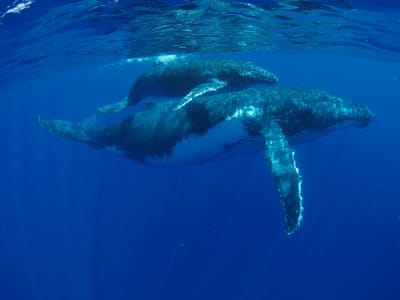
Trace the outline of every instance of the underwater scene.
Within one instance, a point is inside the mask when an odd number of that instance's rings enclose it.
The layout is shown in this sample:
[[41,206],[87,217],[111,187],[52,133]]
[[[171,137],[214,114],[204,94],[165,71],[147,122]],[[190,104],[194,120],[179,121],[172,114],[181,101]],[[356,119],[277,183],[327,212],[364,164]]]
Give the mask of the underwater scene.
[[400,3],[394,0],[248,1],[218,0],[1,0],[0,5],[0,126],[2,133],[0,152],[1,181],[0,198],[0,299],[65,300],[135,299],[140,300],[285,300],[294,299],[355,300],[400,299],[400,115]]

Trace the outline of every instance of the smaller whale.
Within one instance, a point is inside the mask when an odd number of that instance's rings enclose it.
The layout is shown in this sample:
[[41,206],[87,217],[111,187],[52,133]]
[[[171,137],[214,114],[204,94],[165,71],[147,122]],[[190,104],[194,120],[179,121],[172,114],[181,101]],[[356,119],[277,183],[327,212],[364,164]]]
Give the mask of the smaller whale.
[[240,90],[256,84],[263,84],[272,85],[278,81],[277,76],[266,70],[250,62],[239,61],[220,59],[196,59],[178,58],[170,61],[155,63],[152,68],[142,74],[134,83],[127,98],[126,96],[121,102],[114,103],[98,108],[98,111],[105,113],[113,113],[121,111],[128,107],[135,104],[148,97],[182,98],[180,102],[174,109],[177,111],[197,97],[209,93],[219,91],[231,91]]
[[277,185],[284,211],[285,229],[288,234],[292,233],[300,226],[303,211],[301,190],[302,178],[295,161],[295,152],[289,144],[288,139],[304,132],[327,133],[331,129],[341,125],[366,126],[374,119],[374,115],[367,106],[343,99],[324,91],[268,87],[252,88],[240,91],[200,97],[180,110],[172,110],[176,105],[175,101],[156,103],[119,122],[102,128],[98,126],[93,118],[77,123],[59,120],[46,120],[38,117],[39,124],[48,131],[68,139],[88,144],[98,149],[113,149],[126,157],[141,163],[166,166],[183,165],[207,161],[221,157],[229,153],[241,153],[251,151],[264,151],[266,160]]

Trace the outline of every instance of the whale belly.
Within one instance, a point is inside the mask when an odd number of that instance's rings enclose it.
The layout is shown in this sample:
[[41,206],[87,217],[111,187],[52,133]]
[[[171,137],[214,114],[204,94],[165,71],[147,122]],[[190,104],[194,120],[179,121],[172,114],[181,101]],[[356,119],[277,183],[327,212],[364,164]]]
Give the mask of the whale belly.
[[154,157],[148,157],[146,161],[151,164],[169,167],[205,163],[214,160],[226,158],[244,153],[252,153],[264,150],[264,143],[261,136],[250,136],[242,121],[238,119],[231,120],[222,122],[211,128],[205,133],[201,135],[191,135],[176,144],[172,151],[166,155]]

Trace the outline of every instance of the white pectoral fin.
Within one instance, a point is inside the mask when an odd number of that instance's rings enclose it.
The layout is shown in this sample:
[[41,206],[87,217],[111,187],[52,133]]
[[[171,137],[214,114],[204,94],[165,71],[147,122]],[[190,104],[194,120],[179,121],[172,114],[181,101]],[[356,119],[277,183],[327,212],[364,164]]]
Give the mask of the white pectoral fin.
[[98,108],[97,109],[99,112],[107,114],[115,113],[124,110],[128,105],[128,99],[126,96],[124,99],[118,102],[114,103]]
[[265,156],[275,180],[276,184],[278,188],[284,211],[285,227],[286,234],[291,234],[299,227],[301,222],[303,209],[302,204],[301,188],[302,178],[296,165],[293,148],[292,150],[289,146],[286,137],[277,121],[273,120],[268,122],[262,131],[265,139]]
[[193,89],[184,97],[182,99],[178,105],[173,109],[175,110],[179,110],[189,103],[195,98],[203,95],[207,93],[216,91],[223,88],[227,85],[227,83],[218,79],[213,79],[197,86]]

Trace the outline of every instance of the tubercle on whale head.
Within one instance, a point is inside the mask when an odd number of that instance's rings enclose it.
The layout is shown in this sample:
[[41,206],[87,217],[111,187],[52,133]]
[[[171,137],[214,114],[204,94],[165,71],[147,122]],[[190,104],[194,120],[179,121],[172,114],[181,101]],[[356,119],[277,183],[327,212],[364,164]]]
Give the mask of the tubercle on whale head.
[[348,101],[343,101],[343,105],[337,111],[335,115],[337,123],[341,123],[350,122],[355,126],[362,128],[367,127],[375,118],[375,116],[371,109],[365,105]]
[[231,66],[231,70],[226,70],[224,71],[237,73],[241,78],[242,83],[248,82],[251,83],[264,83],[270,85],[272,85],[278,82],[278,78],[275,74],[256,64],[252,62],[245,62],[245,63],[238,65],[235,64]]
[[368,106],[363,106],[362,108],[364,112],[364,113],[360,115],[359,122],[359,127],[366,127],[370,124],[369,123],[375,119],[375,115]]
[[351,101],[342,99],[342,98],[334,96],[322,91],[315,91],[314,99],[307,106],[305,115],[308,120],[306,122],[308,129],[319,129],[321,130],[340,125],[345,124],[358,127],[364,127],[368,126],[370,122],[374,120],[375,116],[371,109],[365,105]]
[[275,74],[268,71],[264,69],[263,69],[259,71],[261,72],[260,73],[257,78],[261,78],[262,83],[269,84],[267,85],[272,85],[278,83],[279,81],[279,79]]
[[243,70],[241,73],[242,81],[247,81],[253,83],[262,83],[270,85],[272,85],[278,82],[279,81],[278,77],[274,74],[260,67],[256,66],[255,66],[249,70]]

